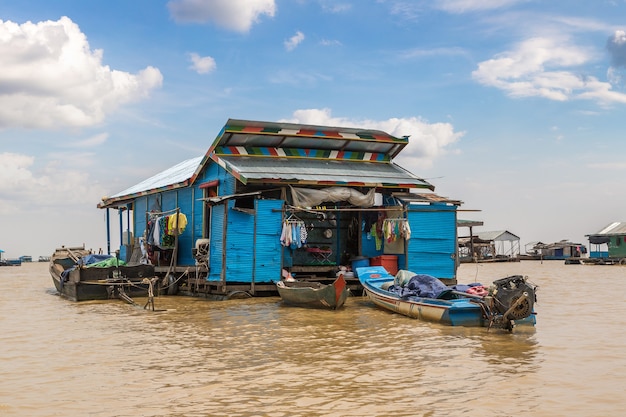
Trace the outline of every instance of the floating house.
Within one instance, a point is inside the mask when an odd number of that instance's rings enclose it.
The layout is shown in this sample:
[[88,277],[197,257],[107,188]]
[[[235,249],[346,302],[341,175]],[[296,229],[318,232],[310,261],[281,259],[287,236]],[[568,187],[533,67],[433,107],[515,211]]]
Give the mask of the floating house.
[[566,260],[572,258],[579,258],[585,255],[588,252],[586,246],[580,243],[571,242],[567,240],[563,240],[551,243],[533,242],[527,245],[526,252],[521,258],[527,260]]
[[460,258],[464,262],[494,262],[519,261],[520,257],[520,238],[507,230],[495,231],[480,232],[475,235],[459,239],[459,252],[464,255]]
[[[485,222],[481,221],[462,219],[457,219],[457,228],[468,228],[469,232],[467,236],[459,232],[458,242],[459,260],[461,263],[476,262],[478,258],[480,242],[478,236],[474,234],[473,227],[483,226]],[[479,243],[476,247],[474,245],[475,241]]]
[[599,231],[593,234],[586,235],[589,241],[590,246],[590,250],[588,263],[626,263],[626,222],[613,222],[603,228]]
[[0,266],[20,266],[22,262],[20,258],[15,258],[13,259],[9,258],[5,258],[3,259],[2,255],[5,251],[0,249]]
[[[462,202],[435,195],[433,185],[392,161],[408,143],[408,137],[400,138],[375,130],[229,119],[203,156],[187,160],[112,196],[103,198],[98,207],[106,210],[108,250],[111,254],[111,211],[117,210],[119,219],[120,257],[128,261],[152,262],[159,274],[188,274],[186,285],[206,294],[230,295],[241,291],[255,296],[275,291],[275,283],[283,274],[290,273],[300,279],[333,279],[340,268],[348,272],[352,265],[381,264],[391,269],[406,269],[434,276],[450,283],[456,282],[457,258],[457,209]],[[355,277],[351,284],[359,285]]]

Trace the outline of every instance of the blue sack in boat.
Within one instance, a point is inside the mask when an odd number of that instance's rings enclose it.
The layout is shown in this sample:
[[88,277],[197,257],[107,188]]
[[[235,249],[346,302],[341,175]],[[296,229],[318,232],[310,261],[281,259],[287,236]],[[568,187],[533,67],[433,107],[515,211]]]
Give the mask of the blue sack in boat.
[[407,284],[407,288],[412,292],[416,293],[417,296],[427,298],[435,298],[443,291],[448,289],[445,284],[435,277],[428,275],[423,274],[419,274],[412,277]]

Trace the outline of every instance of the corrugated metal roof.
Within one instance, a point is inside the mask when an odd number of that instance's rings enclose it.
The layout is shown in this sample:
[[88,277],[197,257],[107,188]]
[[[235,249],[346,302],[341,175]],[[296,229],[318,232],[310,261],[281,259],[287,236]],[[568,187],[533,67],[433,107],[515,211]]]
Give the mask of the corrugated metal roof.
[[127,199],[143,194],[155,192],[161,190],[185,185],[186,180],[191,179],[204,157],[196,157],[182,162],[151,177],[135,185],[113,195],[109,197],[104,198],[100,206],[104,207],[122,198]]
[[218,163],[244,183],[255,182],[283,182],[305,184],[318,184],[325,185],[330,184],[349,185],[424,188],[434,189],[432,185],[395,164],[390,163],[352,162],[332,160],[272,158],[232,156],[223,156],[218,158]]
[[377,130],[229,119],[205,155],[184,161],[135,185],[102,200],[98,207],[104,208],[144,195],[189,185],[193,183],[209,159],[216,162],[244,184],[248,181],[265,182],[284,182],[323,185],[331,184],[434,189],[433,185],[390,161],[408,144],[408,137],[399,138]]
[[585,236],[604,235],[621,235],[626,234],[626,222],[613,222],[602,229],[596,233]]
[[480,238],[479,239],[487,241],[513,241],[520,240],[520,238],[512,233],[505,230],[503,231],[495,231],[481,232],[476,235]]
[[442,203],[455,205],[459,206],[462,205],[462,201],[449,199],[448,197],[440,196],[436,194],[432,193],[392,193],[392,196],[397,198],[405,202],[410,203]]
[[479,221],[463,219],[457,219],[457,227],[468,227],[483,226],[484,222],[483,221]]
[[340,127],[259,121],[229,119],[211,146],[208,152],[213,152],[215,148],[228,149],[245,148],[249,149],[265,147],[269,149],[302,149],[333,150],[356,153],[366,152],[385,155],[389,158],[395,157],[408,143],[408,137],[397,138],[382,131],[369,129]]

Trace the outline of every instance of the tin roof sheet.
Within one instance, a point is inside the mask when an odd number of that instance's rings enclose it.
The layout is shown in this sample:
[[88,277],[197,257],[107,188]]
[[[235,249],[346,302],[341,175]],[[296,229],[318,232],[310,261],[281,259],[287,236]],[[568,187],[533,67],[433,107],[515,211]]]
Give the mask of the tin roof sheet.
[[332,150],[355,153],[372,153],[385,155],[389,158],[395,157],[408,143],[408,137],[395,137],[385,132],[371,129],[340,127],[259,121],[229,119],[209,149],[209,153],[218,148],[224,149],[251,148]]
[[196,157],[182,162],[155,175],[141,182],[111,196],[107,198],[114,199],[120,197],[135,195],[147,192],[157,191],[178,185],[183,184],[192,177],[202,161],[203,157]]
[[220,156],[217,162],[244,183],[253,182],[280,182],[325,185],[331,184],[340,185],[352,185],[390,187],[427,188],[434,189],[432,185],[399,166],[393,163],[351,162],[334,160],[300,159],[230,156]]
[[602,235],[621,235],[626,234],[626,222],[613,222],[602,229],[596,233],[585,236]]
[[514,234],[505,230],[501,231],[493,231],[481,232],[476,235],[480,238],[479,239],[487,241],[516,241],[521,239]]
[[435,189],[432,185],[390,161],[408,144],[408,137],[397,138],[379,130],[229,119],[204,156],[186,160],[139,183],[102,200],[98,206],[104,208],[143,195],[186,186],[193,183],[209,159],[218,163],[240,181],[274,182],[326,185],[330,184]]

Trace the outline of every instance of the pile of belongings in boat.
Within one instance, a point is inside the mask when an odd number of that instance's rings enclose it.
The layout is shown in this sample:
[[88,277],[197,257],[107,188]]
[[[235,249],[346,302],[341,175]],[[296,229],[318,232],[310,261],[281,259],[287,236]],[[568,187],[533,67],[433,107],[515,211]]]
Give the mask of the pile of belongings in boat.
[[64,282],[71,271],[78,267],[93,268],[105,268],[113,266],[121,266],[126,265],[126,262],[112,255],[96,254],[89,254],[79,259],[77,264],[65,270],[61,274],[61,280]]
[[410,271],[400,270],[397,274],[392,285],[385,289],[397,294],[403,298],[417,297],[424,298],[445,298],[449,295],[451,291],[457,291],[479,296],[484,296],[488,294],[488,289],[479,283],[463,284],[457,284],[453,286],[447,286],[437,278],[430,275],[422,274],[416,274]]

